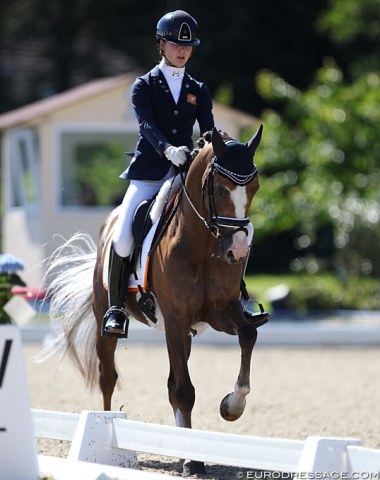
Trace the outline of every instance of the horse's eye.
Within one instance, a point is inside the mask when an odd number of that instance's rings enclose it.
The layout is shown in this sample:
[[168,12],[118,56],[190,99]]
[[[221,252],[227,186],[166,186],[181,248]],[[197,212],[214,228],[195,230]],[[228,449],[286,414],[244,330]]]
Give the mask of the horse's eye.
[[228,193],[227,189],[223,186],[219,185],[221,186],[217,186],[216,190],[218,195],[223,198],[225,198],[226,197]]

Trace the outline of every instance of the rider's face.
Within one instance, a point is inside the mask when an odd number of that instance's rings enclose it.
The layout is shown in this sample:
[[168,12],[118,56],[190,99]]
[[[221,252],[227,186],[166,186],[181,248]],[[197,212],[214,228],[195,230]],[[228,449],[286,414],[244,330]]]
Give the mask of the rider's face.
[[161,50],[169,66],[177,67],[180,68],[185,66],[191,55],[193,48],[192,46],[188,46],[178,45],[168,41],[161,40]]

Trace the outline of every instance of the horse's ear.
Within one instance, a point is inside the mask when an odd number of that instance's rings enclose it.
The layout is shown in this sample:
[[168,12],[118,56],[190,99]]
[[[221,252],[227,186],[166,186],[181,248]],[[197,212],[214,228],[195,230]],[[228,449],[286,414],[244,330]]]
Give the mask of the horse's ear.
[[253,157],[257,148],[260,143],[263,129],[263,125],[261,124],[258,129],[257,131],[248,143],[246,144],[252,156]]
[[212,131],[211,137],[211,141],[213,146],[214,154],[218,157],[223,155],[228,152],[226,151],[228,150],[222,138],[222,137],[216,128],[214,127]]

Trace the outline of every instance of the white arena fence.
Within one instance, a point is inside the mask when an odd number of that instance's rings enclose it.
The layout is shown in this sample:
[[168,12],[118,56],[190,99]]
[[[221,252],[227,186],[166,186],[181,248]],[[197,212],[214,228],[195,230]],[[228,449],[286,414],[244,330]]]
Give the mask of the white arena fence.
[[[136,451],[171,457],[194,460],[255,470],[260,470],[293,474],[297,478],[311,479],[316,478],[330,479],[339,478],[368,480],[379,477],[380,467],[380,450],[362,448],[360,440],[348,438],[309,437],[304,441],[236,435],[166,426],[128,420],[124,412],[108,412],[86,411],[79,414],[39,410],[32,410],[32,414],[36,436],[40,438],[71,441],[67,462],[89,462],[138,469]],[[163,479],[167,475],[158,475]]]

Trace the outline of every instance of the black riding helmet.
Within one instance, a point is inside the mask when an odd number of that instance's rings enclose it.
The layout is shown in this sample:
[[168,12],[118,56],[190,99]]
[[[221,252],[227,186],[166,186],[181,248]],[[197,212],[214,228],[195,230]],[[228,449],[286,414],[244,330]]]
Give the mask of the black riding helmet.
[[169,41],[178,45],[197,46],[201,43],[198,37],[198,25],[195,19],[185,11],[177,10],[176,11],[170,12],[164,15],[158,22],[156,30],[156,38],[157,42],[161,39]]

